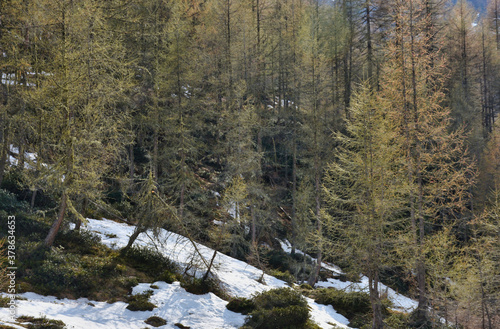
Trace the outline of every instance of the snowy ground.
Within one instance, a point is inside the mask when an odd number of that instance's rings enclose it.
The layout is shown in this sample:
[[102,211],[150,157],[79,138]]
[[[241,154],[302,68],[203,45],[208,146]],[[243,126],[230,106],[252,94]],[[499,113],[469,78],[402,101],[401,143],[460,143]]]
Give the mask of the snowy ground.
[[[18,300],[18,315],[25,315],[37,317],[45,316],[50,319],[62,320],[70,328],[95,329],[104,328],[152,328],[143,321],[154,315],[167,319],[167,325],[161,328],[176,329],[176,322],[194,329],[221,329],[238,328],[244,324],[244,316],[226,309],[227,302],[211,293],[203,295],[194,295],[185,291],[177,281],[172,284],[155,282],[159,289],[153,289],[154,293],[150,299],[157,307],[153,311],[133,312],[126,309],[127,304],[123,302],[109,303],[92,301],[82,298],[77,300],[59,299],[49,296],[42,296],[32,293],[25,293],[20,295],[28,300]],[[264,275],[265,285],[256,281],[262,276],[262,271],[241,261],[232,258],[223,254],[217,253],[214,271],[228,293],[233,296],[250,297],[255,293],[278,287],[285,287],[286,283],[271,276]],[[134,245],[155,248],[182,268],[191,263],[202,269],[196,275],[203,275],[204,262],[209,262],[215,251],[200,244],[195,244],[200,254],[195,251],[194,243],[177,234],[162,230],[158,238],[153,238],[151,233],[141,233]],[[103,244],[115,249],[124,247],[133,231],[133,226],[108,220],[99,220],[89,219],[85,226],[86,229],[100,235]],[[311,309],[311,318],[324,329],[329,329],[335,325],[341,328],[347,328],[348,320],[337,312],[330,306],[317,304],[310,298],[307,299]],[[391,289],[381,285],[381,291],[387,291],[397,310],[410,311],[416,306],[416,302],[397,293]],[[367,278],[363,277],[361,283],[344,282],[333,279],[317,284],[321,287],[331,287],[350,290],[367,290]],[[151,288],[149,283],[142,283],[135,287],[133,293],[140,293]],[[0,324],[8,318],[8,309],[0,307]],[[337,273],[342,273],[339,268],[331,264],[322,264],[325,268]],[[283,249],[289,252],[289,243],[282,242]]]
[[[155,282],[159,289],[153,289],[154,294],[150,299],[157,307],[153,311],[133,312],[126,309],[127,304],[123,302],[109,303],[92,301],[82,298],[77,300],[59,299],[49,296],[42,296],[32,293],[20,294],[28,300],[19,300],[17,314],[61,320],[71,328],[91,329],[110,328],[152,328],[143,321],[154,314],[167,320],[167,325],[161,328],[177,329],[176,322],[194,329],[221,329],[238,328],[243,325],[245,316],[226,310],[226,302],[213,294],[195,295],[188,293],[176,282],[169,284],[162,282]],[[265,285],[256,281],[263,274],[260,270],[243,262],[218,253],[215,262],[215,273],[231,296],[248,297],[255,293],[274,288],[286,286],[285,282],[265,274]],[[209,261],[215,251],[200,244],[195,244],[202,256],[197,254],[193,245],[189,240],[179,235],[163,230],[157,240],[149,234],[140,234],[134,245],[146,246],[155,248],[183,268],[188,264],[198,264],[203,268],[202,264]],[[85,228],[98,234],[101,238],[103,243],[113,248],[120,248],[125,246],[134,229],[132,226],[107,220],[97,220],[89,219]],[[307,299],[311,309],[311,318],[324,329],[328,329],[336,325],[342,328],[347,328],[348,319],[337,313],[331,306],[317,304],[311,299]],[[8,308],[0,308],[0,325],[9,318]],[[133,293],[139,293],[150,289],[150,284],[143,283],[135,287]]]
[[[382,293],[387,293],[388,298],[393,304],[393,310],[409,313],[416,309],[418,303],[415,301],[405,296],[398,293],[392,289],[381,283],[380,282],[378,290]],[[360,291],[369,292],[368,284],[368,278],[362,275],[361,282],[358,283],[329,278],[325,281],[316,283],[316,287],[321,287],[325,288],[330,287],[340,290],[351,291]],[[342,270],[335,265],[323,262],[322,267],[336,274],[342,274]],[[279,241],[283,250],[290,253],[291,251],[291,244],[287,241]],[[303,254],[299,249],[296,252]],[[315,260],[317,259],[311,258]]]

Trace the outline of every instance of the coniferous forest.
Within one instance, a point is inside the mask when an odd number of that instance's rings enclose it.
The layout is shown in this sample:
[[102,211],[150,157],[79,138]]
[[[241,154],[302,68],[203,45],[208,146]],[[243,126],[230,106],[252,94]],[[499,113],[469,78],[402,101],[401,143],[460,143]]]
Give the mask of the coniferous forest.
[[[75,297],[88,296],[95,287],[54,289],[47,263],[58,264],[53,258],[77,250],[81,236],[68,230],[71,222],[76,232],[91,218],[106,218],[136,225],[126,247],[107,258],[118,259],[139,273],[133,243],[141,233],[168,229],[216,250],[200,282],[205,284],[217,252],[242,260],[270,273],[288,275],[288,279],[312,290],[323,275],[321,261],[338,264],[351,282],[361,274],[368,278],[367,315],[359,328],[499,328],[500,322],[500,132],[497,120],[500,104],[500,0],[483,1],[411,0],[5,0],[0,2],[0,211],[2,218],[0,237],[7,237],[6,216],[17,215],[18,280],[26,291]],[[387,310],[381,282],[419,302],[413,313],[397,318]],[[284,257],[277,239],[290,241],[292,251]],[[91,248],[83,254],[101,259],[104,254]],[[310,264],[303,259],[302,250],[317,259]],[[280,253],[284,261],[273,262]],[[250,323],[250,328],[268,328]]]

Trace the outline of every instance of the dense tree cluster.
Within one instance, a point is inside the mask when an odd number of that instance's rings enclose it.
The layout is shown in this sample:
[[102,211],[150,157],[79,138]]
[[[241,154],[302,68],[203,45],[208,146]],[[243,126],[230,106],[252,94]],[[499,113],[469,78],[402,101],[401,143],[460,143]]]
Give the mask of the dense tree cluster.
[[383,271],[396,268],[406,278],[419,304],[412,321],[415,327],[430,326],[440,317],[468,328],[493,328],[499,325],[499,270],[500,142],[495,121],[500,105],[500,47],[499,14],[500,0],[489,0],[486,13],[478,14],[466,0],[183,0],[5,0],[0,3],[0,184],[15,173],[24,182],[33,210],[49,197],[58,205],[51,212],[54,223],[44,243],[50,247],[65,219],[79,223],[92,211],[137,223],[137,234],[150,228],[165,227],[209,243],[237,258],[246,258],[263,267],[258,251],[263,242],[273,245],[277,236],[290,240],[293,254],[298,248],[316,255],[318,261],[308,277],[299,278],[315,285],[323,259],[339,262],[369,277],[374,329],[384,327],[379,287]]

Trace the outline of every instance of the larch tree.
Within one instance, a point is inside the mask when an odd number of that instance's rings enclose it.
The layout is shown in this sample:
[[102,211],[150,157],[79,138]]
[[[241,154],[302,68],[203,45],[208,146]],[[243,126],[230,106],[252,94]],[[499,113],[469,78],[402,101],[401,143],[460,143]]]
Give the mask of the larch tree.
[[43,127],[44,135],[50,137],[50,143],[46,143],[37,160],[46,164],[44,177],[48,187],[60,195],[58,214],[45,240],[46,247],[52,245],[65,217],[68,212],[78,219],[84,219],[76,204],[84,199],[97,200],[102,197],[102,177],[115,162],[126,136],[120,125],[124,115],[114,106],[122,100],[130,78],[120,41],[106,26],[103,13],[103,7],[94,1],[73,1],[62,0],[54,2],[48,1],[40,4],[48,23],[47,26],[54,37],[51,41],[50,48],[51,57],[41,66],[44,73],[31,93],[28,100],[38,111],[44,113],[48,118]]
[[489,28],[494,32],[496,43],[496,47],[498,51],[500,48],[500,1],[498,0],[489,0],[487,6],[487,19]]
[[449,81],[450,85],[449,87],[450,107],[457,126],[466,124],[468,129],[480,138],[481,134],[481,113],[475,109],[480,109],[480,81],[479,76],[481,40],[479,27],[476,22],[477,18],[477,14],[465,0],[459,0],[452,9],[447,20],[447,40],[445,51],[448,56],[448,62],[450,66],[451,74]]
[[369,281],[369,293],[373,317],[372,328],[377,329],[384,327],[379,287],[380,283],[380,274],[383,266],[388,264],[391,242],[391,221],[402,214],[404,207],[403,197],[406,184],[402,169],[402,152],[395,140],[399,136],[387,111],[388,107],[382,98],[376,96],[372,89],[371,83],[369,80],[356,91],[351,105],[350,117],[346,122],[346,134],[338,133],[334,136],[339,146],[336,148],[334,161],[328,164],[324,182],[324,190],[328,211],[326,229],[335,239],[330,241],[331,250],[344,257],[354,272],[366,274]]
[[429,15],[424,11],[425,1],[412,0],[408,2],[399,1],[393,11],[394,29],[388,48],[388,60],[385,70],[385,78],[383,92],[390,104],[400,135],[398,142],[404,153],[408,187],[407,198],[409,230],[409,244],[408,265],[415,272],[416,292],[419,302],[414,318],[414,324],[426,326],[431,322],[428,309],[429,299],[426,274],[428,262],[424,249],[426,238],[438,230],[443,223],[459,223],[461,214],[466,210],[470,200],[470,188],[473,176],[473,164],[468,156],[463,130],[450,131],[451,119],[449,109],[443,106],[445,100],[443,91],[444,65],[440,52],[429,53],[429,39],[425,37]]
[[32,35],[33,20],[30,16],[33,3],[29,1],[19,1],[13,0],[1,2],[0,11],[2,18],[0,25],[1,56],[0,61],[0,86],[1,90],[0,115],[0,186],[3,179],[8,159],[11,155],[11,145],[17,148],[17,168],[22,171],[24,167],[24,155],[29,136],[33,126],[33,117],[31,109],[27,107],[22,93],[29,88],[28,77],[33,73],[29,60],[31,47],[37,38]]

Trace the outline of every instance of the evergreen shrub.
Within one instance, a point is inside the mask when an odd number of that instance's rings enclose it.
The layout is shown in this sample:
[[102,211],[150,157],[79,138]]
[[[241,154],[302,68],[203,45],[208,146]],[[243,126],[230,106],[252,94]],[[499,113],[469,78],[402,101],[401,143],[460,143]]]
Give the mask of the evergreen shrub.
[[255,304],[252,300],[242,297],[237,297],[239,298],[234,298],[231,300],[229,302],[226,306],[227,309],[234,312],[239,313],[246,315],[253,311],[255,308]]
[[3,189],[0,189],[0,209],[11,215],[15,213],[15,214],[29,210],[29,206],[27,202],[18,200],[15,194]]
[[273,329],[277,328],[288,329],[305,329],[309,318],[309,309],[305,298],[297,292],[288,288],[277,288],[256,295],[253,299],[256,308],[249,314],[246,325],[252,328],[265,329]]
[[94,254],[98,254],[101,250],[103,246],[100,244],[101,240],[99,236],[92,232],[85,230],[70,230],[59,233],[56,239],[56,245],[62,245],[66,250],[83,255]]
[[292,284],[296,282],[295,278],[288,270],[284,272],[277,270],[271,270],[267,272],[269,273],[268,274],[286,282],[289,284]]
[[171,272],[175,272],[175,265],[166,257],[160,253],[154,250],[143,247],[135,247],[135,246],[122,253],[122,256],[126,262],[136,269],[147,273],[157,280],[155,281],[167,281],[160,278],[164,273],[165,275],[165,270],[170,270]]
[[144,321],[145,323],[150,325],[154,327],[158,327],[163,326],[167,324],[167,321],[164,319],[160,317],[156,316],[152,316],[150,317]]
[[371,312],[371,305],[369,295],[363,292],[348,292],[331,288],[317,289],[315,301],[320,304],[332,305],[336,311],[350,320],[359,314],[363,315]]
[[153,293],[153,291],[152,290],[148,290],[144,292],[145,293],[130,296],[128,297],[128,301],[129,305],[126,308],[132,311],[151,311],[155,308],[158,307],[149,301],[149,299]]
[[193,294],[200,295],[205,294],[211,292],[220,297],[226,299],[225,293],[220,287],[219,283],[215,279],[211,278],[204,280],[197,278],[184,278],[181,282],[181,286],[188,292]]
[[63,321],[59,320],[54,320],[48,319],[44,317],[36,318],[29,316],[21,316],[16,319],[21,323],[26,322],[30,322],[27,327],[29,329],[62,329],[66,328],[66,326]]

